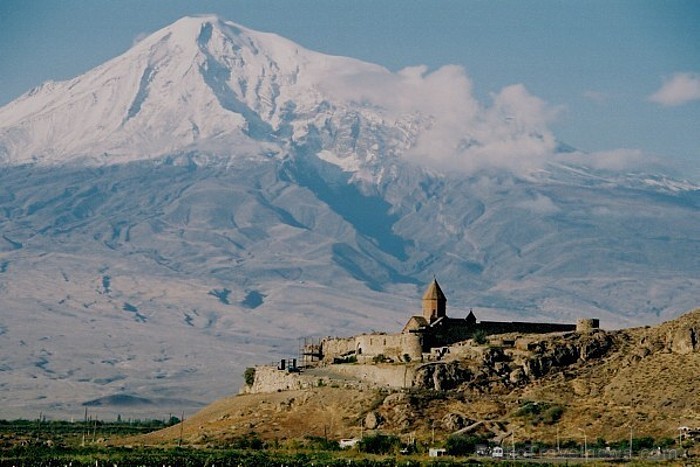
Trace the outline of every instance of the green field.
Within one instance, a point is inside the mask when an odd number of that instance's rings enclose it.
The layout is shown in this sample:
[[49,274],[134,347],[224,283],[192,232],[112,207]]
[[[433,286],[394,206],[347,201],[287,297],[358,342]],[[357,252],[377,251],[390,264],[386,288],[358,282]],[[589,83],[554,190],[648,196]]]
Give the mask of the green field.
[[[191,467],[298,466],[404,466],[505,465],[523,463],[530,465],[573,464],[586,462],[580,458],[537,460],[532,459],[496,460],[486,457],[477,458],[461,456],[432,459],[425,453],[406,455],[399,452],[402,446],[395,436],[376,435],[364,437],[357,450],[341,451],[335,441],[314,437],[281,445],[266,444],[255,436],[243,438],[239,442],[219,447],[125,446],[126,437],[160,429],[178,422],[175,417],[167,421],[147,420],[105,422],[94,420],[84,420],[79,422],[26,420],[0,421],[0,467],[30,467],[39,466],[62,467]],[[657,459],[646,464],[639,460],[628,465],[656,465],[664,459]],[[666,459],[665,465],[683,465],[680,459],[670,461]],[[454,452],[460,445],[447,443],[446,447]],[[599,459],[588,465],[610,465]],[[469,452],[473,452],[470,444]]]

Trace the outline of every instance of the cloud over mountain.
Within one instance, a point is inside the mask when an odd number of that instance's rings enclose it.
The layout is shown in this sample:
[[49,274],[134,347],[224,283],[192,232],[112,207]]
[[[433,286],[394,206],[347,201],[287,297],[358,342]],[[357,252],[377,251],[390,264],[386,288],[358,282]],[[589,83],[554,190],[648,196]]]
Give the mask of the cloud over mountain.
[[[0,159],[16,164],[28,161],[58,163],[78,156],[103,164],[197,149],[222,153],[233,142],[239,147],[248,146],[250,153],[284,152],[285,145],[305,139],[313,129],[327,124],[320,120],[304,120],[322,107],[330,121],[358,116],[370,126],[388,128],[403,121],[403,135],[397,133],[388,141],[368,143],[368,147],[392,145],[394,155],[436,170],[470,172],[489,166],[519,171],[541,166],[555,151],[555,138],[548,126],[558,110],[530,93],[520,84],[508,86],[491,96],[492,102],[484,103],[475,98],[471,81],[464,68],[449,64],[431,72],[424,66],[409,67],[394,73],[382,67],[347,58],[322,56],[272,34],[260,33],[215,17],[185,18],[149,36],[135,38],[133,49],[94,70],[66,82],[45,84],[0,110]],[[70,110],[76,117],[63,121],[54,121],[52,115]],[[276,132],[274,138],[255,136],[269,131]]]
[[381,70],[343,75],[340,80],[321,84],[329,93],[349,101],[367,106],[377,106],[388,116],[417,113],[430,121],[428,127],[418,135],[416,143],[403,154],[407,159],[424,166],[439,170],[470,173],[482,168],[493,167],[517,171],[541,166],[553,153],[556,145],[555,138],[548,126],[556,117],[558,110],[532,94],[521,84],[511,85],[492,95],[492,103],[481,103],[474,94],[472,82],[464,68],[450,64],[433,71],[422,65],[406,68],[395,73]]

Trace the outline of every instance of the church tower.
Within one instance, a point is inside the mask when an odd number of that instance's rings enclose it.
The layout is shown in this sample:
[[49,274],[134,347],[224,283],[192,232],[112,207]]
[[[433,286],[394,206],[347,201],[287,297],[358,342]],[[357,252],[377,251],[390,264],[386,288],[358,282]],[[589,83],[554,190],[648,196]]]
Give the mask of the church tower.
[[446,304],[447,300],[436,279],[434,279],[424,294],[422,300],[423,316],[428,323],[431,323],[442,317],[446,317]]

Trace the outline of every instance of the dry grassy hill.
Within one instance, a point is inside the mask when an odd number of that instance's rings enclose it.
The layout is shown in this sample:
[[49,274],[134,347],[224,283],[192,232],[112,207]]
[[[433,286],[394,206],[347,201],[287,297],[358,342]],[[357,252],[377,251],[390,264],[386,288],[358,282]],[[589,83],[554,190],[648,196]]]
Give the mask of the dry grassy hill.
[[[430,439],[434,427],[436,439],[440,439],[457,432],[487,435],[496,440],[509,439],[554,441],[558,433],[561,438],[580,441],[584,432],[590,441],[599,437],[611,441],[626,439],[632,430],[635,437],[677,438],[679,426],[700,427],[700,309],[658,326],[612,331],[597,330],[589,334],[532,335],[529,344],[517,347],[498,347],[503,337],[483,345],[467,342],[446,361],[426,366],[422,374],[427,384],[410,390],[358,389],[330,385],[306,390],[240,395],[217,401],[177,426],[130,441],[151,444],[183,442],[193,444],[229,443],[252,434],[266,440],[300,440],[308,436],[325,436],[336,439],[358,436],[361,430],[375,429],[404,436]],[[428,387],[438,380],[440,385],[451,389],[437,391]]]

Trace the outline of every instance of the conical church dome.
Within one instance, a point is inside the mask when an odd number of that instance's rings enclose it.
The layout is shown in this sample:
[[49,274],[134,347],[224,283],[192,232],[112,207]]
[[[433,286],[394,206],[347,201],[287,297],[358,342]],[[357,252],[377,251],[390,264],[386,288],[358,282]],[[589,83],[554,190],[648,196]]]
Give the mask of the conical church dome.
[[436,279],[434,279],[427,289],[423,296],[423,300],[442,300],[446,301],[446,297],[440,287]]
[[423,296],[422,301],[423,317],[429,322],[433,322],[442,317],[446,316],[446,304],[447,300],[436,279],[434,279],[427,289]]

